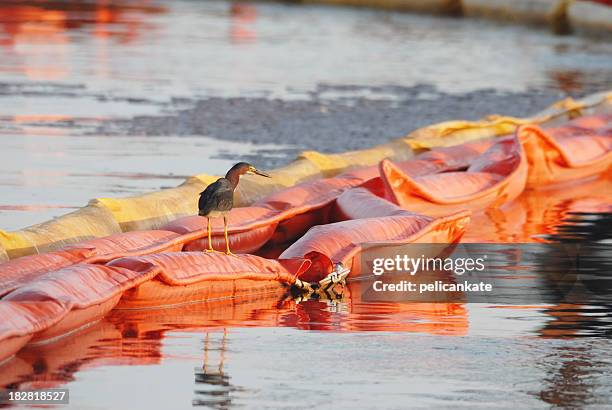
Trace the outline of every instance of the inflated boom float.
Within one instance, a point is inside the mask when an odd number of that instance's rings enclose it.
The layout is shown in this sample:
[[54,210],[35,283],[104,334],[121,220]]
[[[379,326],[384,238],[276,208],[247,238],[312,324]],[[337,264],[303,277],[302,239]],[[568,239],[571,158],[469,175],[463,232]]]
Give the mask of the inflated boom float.
[[612,114],[599,116],[593,116],[580,118],[561,126],[545,129],[540,128],[536,125],[527,125],[520,127],[517,133],[519,137],[525,140],[525,148],[529,164],[528,187],[539,187],[551,184],[579,179],[610,171],[612,164]]
[[109,264],[109,266],[123,268],[140,273],[145,276],[154,274],[154,278],[126,292],[117,307],[127,309],[177,305],[197,301],[209,301],[230,298],[253,298],[260,294],[278,290],[295,283],[296,278],[309,268],[311,262],[306,259],[280,260],[279,261],[266,259],[253,255],[240,255],[229,257],[220,253],[186,252],[179,252],[120,259]]
[[[233,208],[229,213],[230,226],[229,231],[230,248],[239,253],[254,253],[267,244],[278,245],[288,243],[302,236],[311,227],[331,222],[331,212],[336,200],[346,191],[361,185],[367,186],[377,192],[382,180],[376,165],[348,172],[336,177],[303,183],[270,195],[248,207]],[[401,162],[397,165],[409,175],[418,176],[437,173],[467,167],[469,160],[473,158],[490,143],[480,143],[431,151],[418,156],[413,160]],[[200,232],[206,228],[207,219],[197,216],[186,216],[164,225],[161,229],[182,234]],[[223,233],[220,221],[213,221],[213,248],[219,250],[223,250]],[[185,250],[193,251],[206,249],[208,239],[202,238],[185,244]]]
[[122,268],[88,264],[79,264],[45,274],[33,281],[23,285],[7,295],[3,297],[2,301],[23,302],[29,303],[34,302],[53,301],[61,305],[65,310],[59,317],[58,321],[52,325],[33,334],[32,341],[44,342],[69,333],[88,325],[100,319],[116,306],[124,291],[150,279],[152,274],[144,275],[140,272]]
[[344,193],[339,202],[338,212],[343,215],[359,216],[356,219],[316,226],[312,228],[302,237],[281,254],[279,258],[304,258],[313,261],[311,266],[300,278],[309,282],[319,281],[332,272],[335,264],[340,263],[351,270],[351,275],[356,276],[360,273],[359,264],[359,257],[364,244],[385,246],[412,243],[451,243],[459,239],[469,221],[470,212],[466,211],[436,219],[404,210],[362,188],[358,188]]
[[91,261],[92,262],[110,260],[129,254],[143,254],[163,251],[180,250],[182,246],[172,241],[180,235],[170,231],[154,231],[132,232],[112,235],[104,238],[95,239],[76,245],[71,245],[61,250],[18,258],[1,265],[0,284],[0,296],[12,291],[20,285],[30,282],[45,273],[60,269],[78,263]]
[[497,207],[518,197],[525,187],[527,179],[527,160],[521,143],[517,137],[502,139],[489,148],[486,152],[474,159],[471,165],[464,172],[450,172],[413,178],[403,172],[400,168],[387,159],[381,162],[380,167],[385,189],[385,197],[404,208],[430,215],[443,215],[465,209],[479,210],[492,206]]
[[[599,177],[598,187],[608,187],[612,157],[612,110],[608,97],[600,95],[579,103],[566,101],[531,119],[494,118],[477,123],[451,122],[417,130],[409,137],[372,150],[328,156],[309,152],[296,164],[283,168],[281,181],[275,176],[258,187],[253,179],[237,186],[235,207],[229,211],[228,239],[232,250],[240,256],[207,251],[207,217],[196,215],[195,205],[205,179],[192,180],[181,187],[132,199],[100,201],[65,217],[15,233],[0,233],[0,259],[12,258],[0,265],[0,362],[5,361],[27,344],[45,345],[94,325],[114,310],[152,309],[185,304],[239,299],[250,300],[285,294],[291,288],[308,289],[369,273],[361,261],[365,251],[383,252],[390,245],[414,243],[456,244],[477,219],[480,236],[472,235],[468,239],[488,240],[482,235],[494,224],[496,209],[502,206],[528,227],[529,217],[522,201],[523,190]],[[225,251],[223,221],[214,219],[211,234],[214,249]],[[130,219],[135,209],[142,206],[143,214]]]
[[[491,116],[479,121],[449,121],[417,129],[403,137],[369,149],[338,154],[324,154],[310,151],[302,154],[297,160],[286,166],[270,172],[272,178],[246,177],[237,188],[234,206],[248,206],[279,190],[304,182],[335,176],[354,168],[376,165],[384,158],[397,162],[411,159],[420,152],[434,148],[454,146],[472,141],[489,139],[513,133],[522,124],[537,124],[544,127],[554,126],[580,116],[605,114],[612,112],[612,93],[606,92],[592,95],[577,101],[570,99],[563,100],[529,118]],[[205,187],[217,179],[208,175],[197,175],[189,178],[178,187],[127,198],[99,198],[93,200],[85,207],[50,221],[12,232],[0,231],[0,262],[5,254],[11,259],[32,254],[58,250],[67,245],[126,231],[159,229],[167,223],[180,217],[197,214],[197,196]]]
[[43,331],[58,322],[66,314],[66,310],[60,303],[53,301],[21,302],[13,302],[2,300],[0,303],[0,317],[3,319],[0,322],[0,365],[5,360],[13,355],[31,340],[34,334]]
[[[342,222],[328,225],[329,231],[312,230],[302,239],[297,242],[277,261],[250,255],[228,256],[220,253],[188,252],[163,252],[151,255],[116,259],[106,264],[79,263],[62,269],[37,275],[34,279],[15,285],[16,289],[4,296],[0,302],[32,303],[53,301],[61,307],[53,317],[47,315],[48,328],[35,328],[28,334],[20,335],[20,339],[40,343],[51,341],[59,336],[69,334],[99,320],[115,307],[124,309],[167,306],[199,301],[209,301],[227,298],[252,297],[262,293],[273,292],[296,283],[298,279],[310,282],[323,278],[329,273],[328,266],[320,263],[323,256],[326,261],[341,262],[351,267],[351,258],[358,258],[361,242],[374,238],[387,243],[406,243],[419,240],[426,242],[456,240],[462,233],[468,218],[467,213],[437,220],[404,211],[389,203],[392,216],[377,222],[369,219]],[[315,256],[311,249],[312,245],[333,237]],[[366,192],[372,201],[387,202]],[[291,256],[292,252],[306,254],[303,258]]]

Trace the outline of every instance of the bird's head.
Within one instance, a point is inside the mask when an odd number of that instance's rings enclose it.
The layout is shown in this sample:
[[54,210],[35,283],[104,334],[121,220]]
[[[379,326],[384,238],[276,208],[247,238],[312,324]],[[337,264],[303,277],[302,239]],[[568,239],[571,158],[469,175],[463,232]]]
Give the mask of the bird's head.
[[252,165],[248,163],[244,162],[239,162],[230,169],[226,175],[226,178],[232,180],[235,178],[245,174],[253,174],[262,176],[270,178],[271,176],[263,171],[259,170]]

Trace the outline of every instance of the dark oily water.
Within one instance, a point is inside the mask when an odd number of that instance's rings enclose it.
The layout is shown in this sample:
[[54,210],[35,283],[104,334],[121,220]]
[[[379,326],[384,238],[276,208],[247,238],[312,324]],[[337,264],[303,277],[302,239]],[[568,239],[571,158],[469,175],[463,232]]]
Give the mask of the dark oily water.
[[[587,289],[596,295],[604,295],[609,297],[612,293],[612,213],[572,212],[557,229],[558,233],[546,236],[548,240],[561,243],[573,243],[589,242],[588,246],[582,248],[587,250],[580,253],[578,263],[583,274],[582,282]],[[551,309],[549,313],[556,318],[549,325],[547,330],[553,335],[576,336],[597,336],[608,337],[612,336],[612,303],[573,304],[560,306],[556,309]]]
[[557,228],[557,233],[545,236],[545,238],[551,241],[563,243],[584,241],[591,242],[606,243],[608,244],[612,242],[612,213],[606,212],[569,212],[564,220]]

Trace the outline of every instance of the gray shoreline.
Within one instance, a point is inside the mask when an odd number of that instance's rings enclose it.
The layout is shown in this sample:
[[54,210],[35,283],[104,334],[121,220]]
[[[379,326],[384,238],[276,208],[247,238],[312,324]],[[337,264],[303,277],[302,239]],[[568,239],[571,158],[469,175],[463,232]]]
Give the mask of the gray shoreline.
[[[498,114],[525,117],[539,111],[567,95],[554,91],[502,92],[494,90],[483,90],[460,94],[453,94],[441,92],[429,86],[423,85],[414,87],[384,87],[368,88],[369,92],[393,96],[385,101],[354,97],[333,99],[322,98],[322,92],[317,92],[308,100],[297,101],[261,98],[226,98],[214,97],[188,102],[189,107],[174,110],[158,115],[136,116],[130,119],[110,120],[102,123],[91,133],[98,135],[123,136],[209,136],[216,139],[264,144],[282,143],[286,148],[268,153],[264,149],[235,159],[250,160],[257,159],[262,166],[273,167],[285,164],[294,158],[301,150],[315,150],[331,153],[366,148],[403,135],[417,128],[448,120],[476,120],[490,114]],[[365,90],[360,87],[330,87],[355,92]],[[184,107],[187,103],[181,100],[178,104]]]

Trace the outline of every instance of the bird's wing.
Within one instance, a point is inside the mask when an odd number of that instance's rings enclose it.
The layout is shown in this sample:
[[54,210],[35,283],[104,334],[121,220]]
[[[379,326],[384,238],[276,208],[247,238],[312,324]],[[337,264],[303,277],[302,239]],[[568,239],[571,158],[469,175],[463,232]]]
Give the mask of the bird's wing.
[[217,203],[216,210],[221,211],[228,211],[232,209],[233,207],[233,190],[229,190],[228,192],[224,194],[217,197]]
[[231,184],[227,183],[224,183],[223,179],[220,179],[209,185],[204,191],[200,193],[199,204],[198,202],[200,216],[207,216],[212,210],[225,211],[232,209],[233,204],[233,190]]

